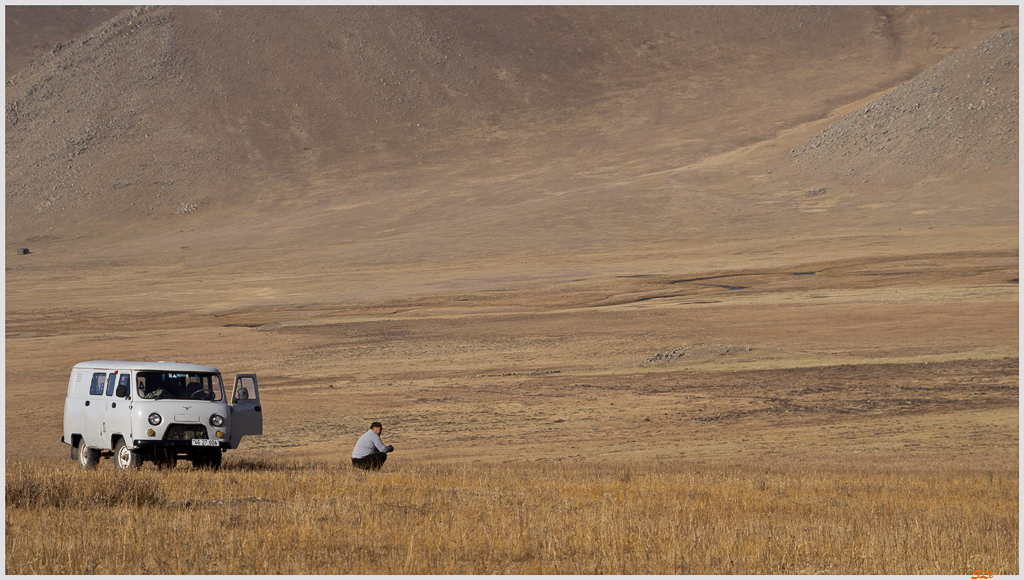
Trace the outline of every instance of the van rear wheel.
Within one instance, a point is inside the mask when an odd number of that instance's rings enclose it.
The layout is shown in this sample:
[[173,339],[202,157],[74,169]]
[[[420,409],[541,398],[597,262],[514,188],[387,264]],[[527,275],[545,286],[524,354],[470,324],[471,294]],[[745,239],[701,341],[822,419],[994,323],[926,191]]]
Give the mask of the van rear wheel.
[[114,454],[117,467],[122,470],[137,469],[142,466],[142,458],[138,451],[128,448],[123,438],[118,441]]
[[84,438],[79,440],[78,446],[76,449],[77,460],[80,467],[85,470],[90,470],[95,468],[98,464],[100,455],[98,450],[90,448],[85,443]]

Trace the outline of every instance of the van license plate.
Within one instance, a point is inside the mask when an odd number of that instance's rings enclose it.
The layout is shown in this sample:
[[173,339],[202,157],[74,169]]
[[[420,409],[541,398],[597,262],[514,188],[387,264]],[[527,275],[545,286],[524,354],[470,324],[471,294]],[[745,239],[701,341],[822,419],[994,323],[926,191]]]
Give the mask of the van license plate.
[[200,446],[219,447],[220,443],[216,440],[202,439],[192,439],[192,446]]

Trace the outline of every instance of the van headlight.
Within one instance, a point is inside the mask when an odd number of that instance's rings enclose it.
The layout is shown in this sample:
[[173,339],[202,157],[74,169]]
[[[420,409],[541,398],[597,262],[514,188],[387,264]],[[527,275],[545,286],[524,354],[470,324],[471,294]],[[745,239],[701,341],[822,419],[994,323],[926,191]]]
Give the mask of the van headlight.
[[148,418],[149,423],[154,426],[159,425],[162,421],[162,417],[157,413],[151,413]]
[[224,417],[218,414],[213,414],[210,418],[210,425],[217,427],[222,426],[224,422]]

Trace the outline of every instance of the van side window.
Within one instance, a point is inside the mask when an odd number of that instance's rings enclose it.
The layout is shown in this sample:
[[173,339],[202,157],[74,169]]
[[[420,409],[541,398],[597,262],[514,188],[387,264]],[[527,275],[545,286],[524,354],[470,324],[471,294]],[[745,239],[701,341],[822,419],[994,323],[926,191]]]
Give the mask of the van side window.
[[127,372],[120,375],[118,387],[125,387],[124,391],[125,395],[130,394],[130,381],[131,375]]
[[106,392],[106,396],[113,396],[117,377],[117,373],[113,373],[109,375],[107,383]]
[[106,373],[94,373],[92,379],[90,387],[90,395],[103,395],[106,376]]

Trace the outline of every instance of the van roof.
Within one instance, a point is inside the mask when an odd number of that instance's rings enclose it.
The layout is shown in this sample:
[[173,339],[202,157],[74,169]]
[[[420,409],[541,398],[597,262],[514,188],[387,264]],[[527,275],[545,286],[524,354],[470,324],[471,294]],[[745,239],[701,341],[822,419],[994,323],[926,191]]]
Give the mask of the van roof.
[[82,362],[74,365],[75,369],[85,368],[94,369],[126,370],[141,371],[197,372],[212,373],[219,373],[218,369],[209,366],[193,364],[161,361],[155,362],[125,361],[99,360]]

